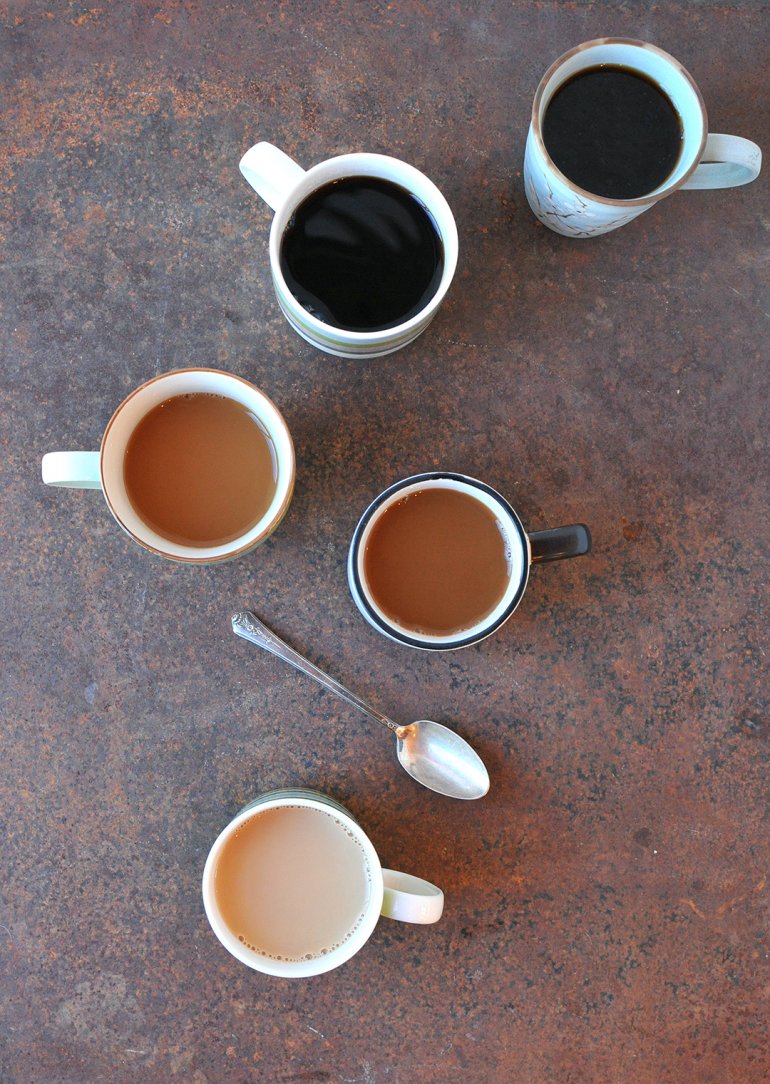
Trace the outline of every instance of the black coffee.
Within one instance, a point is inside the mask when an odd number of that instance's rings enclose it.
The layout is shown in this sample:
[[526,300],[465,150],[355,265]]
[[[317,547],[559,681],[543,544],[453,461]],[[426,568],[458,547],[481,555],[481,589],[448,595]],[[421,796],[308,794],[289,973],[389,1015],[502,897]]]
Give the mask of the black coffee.
[[443,246],[436,225],[424,206],[409,192],[391,181],[370,177],[355,177],[336,180],[315,191],[297,207],[284,232],[281,248],[280,267],[290,291],[308,312],[331,325],[348,331],[369,332],[397,326],[422,310],[436,292],[442,277],[444,261]]
[[543,126],[543,137],[548,154],[561,172],[578,186],[593,194],[616,199],[633,199],[649,194],[670,176],[679,159],[683,136],[681,119],[669,98],[658,86],[641,73],[616,65],[601,65],[578,72],[556,91],[546,110]]

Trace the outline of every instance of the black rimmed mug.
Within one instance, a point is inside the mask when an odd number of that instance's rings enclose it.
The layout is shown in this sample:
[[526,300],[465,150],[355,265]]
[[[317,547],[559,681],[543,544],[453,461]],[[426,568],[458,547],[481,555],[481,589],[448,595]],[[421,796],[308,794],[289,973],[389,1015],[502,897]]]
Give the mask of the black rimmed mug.
[[[514,509],[498,492],[483,482],[460,474],[447,472],[430,472],[412,476],[395,483],[378,496],[367,508],[356,527],[349,550],[347,570],[349,586],[354,600],[362,615],[375,629],[399,643],[426,650],[453,650],[479,642],[500,628],[516,609],[525,591],[531,564],[580,556],[591,552],[591,536],[587,525],[577,524],[528,533]],[[400,625],[380,608],[367,582],[364,559],[368,540],[379,518],[394,504],[413,494],[429,489],[451,489],[476,499],[494,515],[505,542],[508,567],[508,578],[504,592],[491,612],[473,626],[457,630],[447,635],[433,635]]]

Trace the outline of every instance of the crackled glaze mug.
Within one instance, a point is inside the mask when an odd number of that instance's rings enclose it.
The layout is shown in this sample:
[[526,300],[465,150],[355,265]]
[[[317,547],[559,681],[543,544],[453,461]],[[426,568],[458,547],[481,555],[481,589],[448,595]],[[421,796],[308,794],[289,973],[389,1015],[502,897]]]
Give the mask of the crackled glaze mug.
[[383,868],[372,843],[344,805],[319,791],[302,788],[287,788],[266,793],[246,805],[216,838],[205,863],[202,886],[204,908],[211,927],[222,945],[239,961],[266,974],[288,978],[316,976],[340,966],[361,949],[371,935],[380,916],[418,924],[436,923],[443,913],[444,895],[439,888],[420,878]]
[[[540,221],[554,231],[568,237],[587,238],[607,233],[633,220],[660,200],[679,190],[728,188],[748,184],[760,173],[762,155],[759,146],[747,139],[731,135],[709,134],[705,105],[694,79],[677,60],[662,50],[646,42],[616,38],[602,38],[586,42],[568,51],[553,63],[542,78],[535,95],[525,152],[524,171],[525,192],[531,209]],[[603,65],[618,66],[645,77],[667,97],[681,120],[682,138],[680,155],[673,170],[657,188],[637,198],[619,199],[605,197],[582,189],[557,168],[548,153],[543,136],[544,119],[550,103],[559,89],[577,74]]]
[[[361,359],[385,355],[406,346],[422,333],[434,317],[450,286],[458,260],[458,233],[450,207],[436,185],[414,167],[390,156],[371,153],[353,153],[330,158],[306,171],[282,151],[269,143],[260,142],[246,152],[240,162],[240,170],[245,179],[275,212],[269,237],[269,262],[277,300],[287,320],[297,333],[320,350],[341,357]],[[373,330],[349,330],[319,317],[302,304],[288,284],[282,261],[282,250],[287,229],[293,224],[297,210],[312,196],[335,182],[372,179],[388,183],[409,195],[430,221],[441,250],[443,263],[419,303],[421,307],[399,323]],[[361,245],[362,238],[357,236],[355,243]]]
[[[47,485],[67,488],[100,489],[116,521],[133,540],[153,553],[175,561],[196,564],[215,563],[242,555],[261,543],[276,529],[289,507],[295,481],[295,460],[292,439],[283,417],[269,398],[248,381],[229,373],[207,368],[191,368],[173,371],[154,377],[133,391],[116,409],[105,430],[99,451],[59,451],[46,454],[42,461],[42,479]],[[150,413],[177,397],[190,397],[209,396],[230,401],[243,408],[269,440],[273,462],[274,490],[264,511],[250,527],[238,527],[239,534],[219,544],[188,544],[163,534],[140,515],[129,494],[124,469],[129,444],[137,429]],[[222,486],[227,487],[228,479],[223,477]],[[195,439],[194,429],[188,433]]]

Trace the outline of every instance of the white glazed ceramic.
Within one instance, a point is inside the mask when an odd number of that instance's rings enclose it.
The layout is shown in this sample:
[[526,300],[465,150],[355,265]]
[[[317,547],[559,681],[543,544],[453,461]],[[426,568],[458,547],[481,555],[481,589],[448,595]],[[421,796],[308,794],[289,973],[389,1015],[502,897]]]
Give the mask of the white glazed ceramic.
[[[101,489],[109,507],[118,523],[136,542],[160,556],[186,563],[211,563],[233,558],[249,551],[266,539],[276,528],[288,509],[294,487],[295,461],[292,440],[284,419],[270,399],[250,383],[237,376],[213,369],[193,368],[173,371],[151,379],[131,393],[116,410],[106,428],[99,452],[56,452],[45,454],[42,463],[42,477],[45,484],[68,488]],[[187,546],[173,542],[152,530],[138,515],[129,501],[124,484],[123,465],[128,441],[141,419],[155,407],[168,398],[191,393],[206,393],[224,396],[244,405],[259,421],[271,439],[277,460],[277,483],[274,498],[264,515],[248,533],[226,544],[208,548]]]
[[[738,136],[709,134],[705,105],[693,78],[675,58],[649,43],[621,38],[603,38],[586,42],[565,53],[545,73],[536,91],[525,152],[524,173],[525,192],[532,211],[549,228],[565,236],[583,238],[598,236],[628,223],[665,197],[678,190],[729,188],[749,183],[758,176],[761,166],[761,150],[753,142]],[[674,172],[657,188],[640,199],[620,200],[594,195],[571,182],[553,163],[546,150],[542,134],[542,122],[550,101],[560,86],[579,71],[602,64],[622,65],[646,75],[666,93],[681,117],[683,129],[682,151]]]
[[[526,589],[531,564],[585,554],[590,551],[591,539],[589,530],[582,523],[528,534],[515,510],[498,492],[479,480],[451,472],[429,472],[409,477],[389,487],[372,502],[359,521],[350,544],[347,567],[349,587],[356,606],[370,625],[391,639],[408,646],[429,650],[455,650],[481,641],[501,627],[515,611]],[[392,505],[413,493],[428,489],[454,489],[479,501],[494,514],[505,538],[509,569],[508,585],[496,608],[477,625],[449,635],[429,635],[401,626],[383,612],[373,597],[366,579],[364,558],[369,535],[382,514]]]
[[[458,236],[454,217],[443,195],[429,179],[414,167],[389,156],[367,153],[347,154],[329,159],[306,171],[283,152],[269,143],[260,142],[247,151],[240,162],[240,169],[245,179],[275,212],[270,234],[269,255],[273,284],[280,307],[292,327],[306,340],[323,351],[340,357],[365,358],[381,356],[395,351],[411,342],[423,332],[435,315],[451,284],[458,258]],[[352,332],[331,326],[309,313],[292,294],[281,271],[279,253],[284,230],[297,206],[316,189],[332,181],[354,176],[375,177],[391,181],[408,190],[428,210],[441,237],[444,250],[444,269],[437,291],[426,306],[417,314],[400,325],[380,331]]]
[[[372,933],[380,916],[418,924],[430,924],[438,921],[443,913],[444,896],[442,891],[428,882],[410,875],[383,868],[372,844],[358,823],[341,803],[317,791],[301,788],[272,791],[246,805],[222,832],[213,845],[206,861],[202,881],[203,903],[209,923],[220,942],[234,957],[253,969],[272,975],[290,978],[299,978],[322,974],[340,966],[362,948]],[[332,813],[356,837],[362,848],[371,876],[371,893],[364,917],[352,934],[339,948],[315,959],[294,961],[278,960],[258,953],[245,946],[223,921],[216,900],[214,890],[214,876],[217,859],[225,842],[237,828],[247,820],[268,810],[287,806],[313,808]]]

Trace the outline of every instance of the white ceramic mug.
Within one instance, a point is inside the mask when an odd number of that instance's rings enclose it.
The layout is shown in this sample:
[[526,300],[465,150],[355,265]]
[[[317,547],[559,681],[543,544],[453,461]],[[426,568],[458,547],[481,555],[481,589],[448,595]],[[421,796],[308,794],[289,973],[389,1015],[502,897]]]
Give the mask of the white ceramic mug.
[[[370,625],[391,639],[408,646],[429,650],[455,650],[481,641],[501,627],[517,609],[526,588],[531,564],[579,556],[591,552],[590,530],[582,523],[527,534],[513,507],[496,491],[481,481],[452,472],[429,472],[409,477],[390,486],[371,503],[359,521],[350,544],[347,568],[349,586],[356,606]],[[390,506],[412,494],[427,489],[451,489],[476,499],[493,513],[504,537],[508,564],[507,586],[495,608],[478,624],[447,635],[432,635],[399,625],[380,608],[369,587],[365,572],[365,555],[368,538],[379,519]]]
[[[554,62],[542,78],[535,95],[525,152],[524,171],[525,192],[532,211],[549,228],[565,236],[583,238],[598,236],[630,222],[663,198],[678,190],[727,188],[748,184],[759,175],[762,158],[760,148],[754,143],[742,137],[709,133],[705,105],[694,79],[677,60],[662,50],[646,42],[616,38],[602,38],[586,42],[570,50]],[[586,191],[571,181],[555,166],[546,149],[542,132],[543,122],[549,103],[558,89],[578,72],[601,65],[619,65],[640,73],[648,78],[667,95],[682,120],[682,149],[676,167],[660,186],[642,197],[624,200],[599,196]]]
[[[68,488],[101,489],[115,519],[134,541],[160,556],[186,563],[211,563],[225,560],[244,554],[265,540],[277,527],[289,507],[294,485],[295,461],[292,440],[284,419],[271,400],[253,385],[237,376],[214,369],[192,368],[173,371],[151,379],[132,392],[115,411],[103,435],[100,451],[62,451],[45,454],[42,461],[42,477],[45,484]],[[257,418],[272,442],[277,466],[276,490],[272,502],[263,516],[247,533],[225,544],[211,547],[190,546],[171,541],[153,530],[136,512],[126,492],[123,470],[126,449],[131,436],[141,420],[158,405],[172,397],[196,393],[213,394],[226,397],[244,406]]]
[[[321,974],[338,967],[360,950],[372,934],[380,915],[409,923],[428,924],[437,922],[443,913],[444,895],[439,888],[417,877],[383,868],[372,844],[361,827],[345,807],[334,799],[317,791],[301,788],[275,790],[259,797],[244,807],[220,834],[210,850],[203,872],[202,887],[204,908],[211,927],[222,945],[236,958],[253,969],[275,976],[298,978]],[[323,955],[311,959],[279,960],[247,947],[224,922],[218,905],[214,886],[217,861],[226,842],[243,823],[265,812],[282,807],[303,807],[331,813],[358,842],[370,876],[370,893],[363,918],[342,944]]]
[[[303,338],[321,350],[340,357],[363,358],[382,356],[404,347],[423,332],[435,315],[448,290],[455,271],[458,255],[458,236],[454,217],[443,195],[427,177],[415,168],[390,156],[368,153],[347,154],[326,160],[306,171],[283,152],[269,143],[260,142],[246,152],[240,162],[240,170],[246,180],[275,212],[269,238],[269,259],[273,283],[278,302],[289,323]],[[403,323],[387,329],[368,332],[347,331],[328,324],[308,312],[291,292],[281,271],[280,250],[284,231],[298,205],[313,192],[332,181],[356,176],[373,177],[391,181],[410,192],[428,212],[441,238],[444,252],[443,273],[436,292],[421,311]]]

